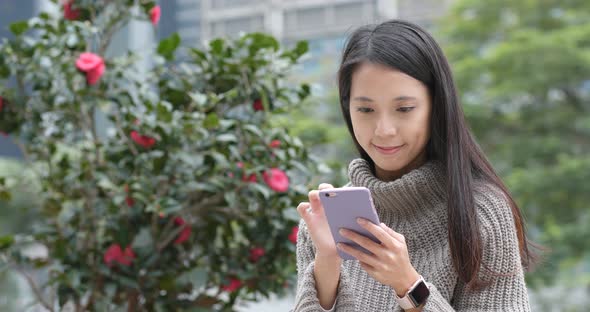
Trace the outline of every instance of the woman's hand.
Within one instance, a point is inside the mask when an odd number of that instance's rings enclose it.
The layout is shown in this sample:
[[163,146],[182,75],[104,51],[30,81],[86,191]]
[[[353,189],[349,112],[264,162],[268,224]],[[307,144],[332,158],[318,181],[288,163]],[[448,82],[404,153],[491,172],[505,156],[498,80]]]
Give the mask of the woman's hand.
[[360,219],[356,221],[364,228],[374,235],[382,244],[377,243],[362,235],[346,229],[341,229],[341,234],[345,237],[355,242],[372,253],[371,255],[345,244],[341,243],[336,247],[358,259],[362,268],[372,277],[377,281],[393,288],[398,296],[403,297],[408,290],[418,279],[419,275],[410,262],[407,247],[404,236],[394,231],[383,223],[376,225],[369,221],[364,219]]
[[[329,258],[335,258],[340,259],[325,215],[324,210],[319,198],[319,191],[317,190],[311,190],[308,195],[309,202],[302,202],[298,205],[297,210],[300,215],[306,223],[310,236],[316,248],[316,257],[318,256]],[[319,190],[332,188],[334,187],[329,184],[323,183],[319,185]]]

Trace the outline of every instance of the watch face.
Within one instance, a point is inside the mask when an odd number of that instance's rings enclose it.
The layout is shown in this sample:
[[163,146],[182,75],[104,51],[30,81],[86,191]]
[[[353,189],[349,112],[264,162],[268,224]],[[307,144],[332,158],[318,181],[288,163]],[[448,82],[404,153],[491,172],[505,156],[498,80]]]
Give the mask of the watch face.
[[417,307],[423,304],[429,296],[430,292],[427,286],[424,282],[421,282],[407,295],[411,298],[415,305]]

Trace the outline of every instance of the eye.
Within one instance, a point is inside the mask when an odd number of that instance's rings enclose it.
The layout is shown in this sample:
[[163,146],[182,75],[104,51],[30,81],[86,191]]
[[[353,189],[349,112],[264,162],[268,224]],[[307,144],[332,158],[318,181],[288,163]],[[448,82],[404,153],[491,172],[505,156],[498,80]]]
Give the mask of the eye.
[[397,111],[403,112],[401,113],[405,113],[409,112],[415,108],[413,107],[401,107],[397,109],[399,110]]
[[373,109],[366,107],[359,107],[358,106],[357,111],[363,113],[368,113],[373,111]]

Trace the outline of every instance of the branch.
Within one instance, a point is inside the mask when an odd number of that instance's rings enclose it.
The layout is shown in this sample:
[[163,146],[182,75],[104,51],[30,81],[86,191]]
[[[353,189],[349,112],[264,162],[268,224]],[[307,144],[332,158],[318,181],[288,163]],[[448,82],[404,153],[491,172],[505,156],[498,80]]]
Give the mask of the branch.
[[91,130],[92,137],[95,145],[94,151],[95,149],[95,166],[100,166],[101,162],[101,158],[100,155],[99,150],[97,146],[100,142],[97,135],[95,117],[95,106],[93,106],[88,113],[87,119],[88,118],[89,119]]
[[121,121],[119,113],[120,113],[118,109],[117,108],[117,112],[114,114],[115,118],[115,125],[117,129],[121,134],[125,141],[128,145],[130,149],[134,156],[138,156],[138,152],[137,150],[124,131],[121,124]]
[[224,196],[224,194],[220,192],[214,195],[199,202],[199,204],[191,205],[190,204],[189,211],[190,212],[196,212],[198,213],[208,207],[215,204],[216,205],[223,200]]
[[[156,248],[159,254],[173,239],[174,239],[178,236],[183,229],[184,226],[179,226],[176,228],[167,236],[159,243],[157,244]],[[172,218],[170,222],[173,222]]]
[[104,55],[107,49],[111,42],[112,38],[117,31],[128,21],[128,18],[124,15],[118,15],[114,20],[111,25],[112,26],[108,27],[101,41],[100,46],[98,50],[99,55]]
[[42,305],[44,307],[48,310],[52,312],[54,312],[54,310],[51,305],[47,302],[45,300],[41,293],[40,289],[39,289],[31,276],[24,270],[18,267],[18,265],[15,265],[16,270],[25,277],[29,285],[33,291],[37,299]]

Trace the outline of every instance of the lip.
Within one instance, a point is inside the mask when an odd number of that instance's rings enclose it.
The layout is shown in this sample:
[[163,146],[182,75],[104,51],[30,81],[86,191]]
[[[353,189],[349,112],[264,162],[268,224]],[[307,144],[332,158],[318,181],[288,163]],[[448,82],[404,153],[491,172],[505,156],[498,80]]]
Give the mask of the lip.
[[391,147],[381,147],[373,144],[373,145],[377,151],[383,154],[390,155],[392,155],[398,152],[405,144],[403,145]]

